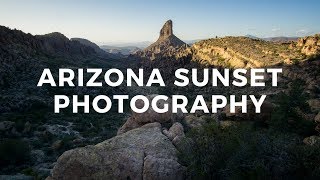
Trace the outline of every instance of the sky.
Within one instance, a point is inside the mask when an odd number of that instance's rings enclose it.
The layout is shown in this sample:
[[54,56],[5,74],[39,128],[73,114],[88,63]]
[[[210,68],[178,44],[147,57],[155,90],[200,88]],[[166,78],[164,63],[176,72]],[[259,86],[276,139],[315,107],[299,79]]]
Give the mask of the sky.
[[165,22],[170,18],[173,22],[174,34],[183,40],[190,40],[203,39],[218,36],[237,36],[249,34],[260,37],[287,36],[304,36],[314,34],[320,32],[320,0],[314,0],[204,0],[191,1],[183,0],[85,0],[0,0],[0,25],[18,29],[31,34],[44,34],[52,32],[61,32],[69,38],[76,37],[86,38],[101,45],[110,42],[131,42],[154,41],[158,38],[160,29]]

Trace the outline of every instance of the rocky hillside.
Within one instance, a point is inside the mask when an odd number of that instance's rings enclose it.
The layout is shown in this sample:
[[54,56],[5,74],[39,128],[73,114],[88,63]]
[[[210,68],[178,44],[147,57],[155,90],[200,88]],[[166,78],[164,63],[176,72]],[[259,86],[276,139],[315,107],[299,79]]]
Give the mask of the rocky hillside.
[[[34,36],[30,34],[26,34],[21,31],[17,30],[12,30],[4,26],[0,26],[0,37],[1,49],[7,53],[14,50],[15,48],[15,52],[11,52],[12,54],[20,52],[24,54],[33,55],[36,53],[40,53],[48,55],[60,56],[71,57],[86,57],[98,55],[99,53],[92,44],[81,43],[80,41],[71,40],[59,32],[55,32],[43,35],[38,35]],[[106,52],[104,57],[108,57]]]
[[281,37],[268,39],[264,40],[264,39],[245,37],[233,37],[213,38],[196,42],[191,47],[187,45],[173,34],[172,25],[172,21],[168,20],[164,25],[160,32],[159,39],[154,43],[142,51],[138,51],[135,55],[135,57],[149,60],[166,59],[190,59],[203,65],[208,66],[210,65],[228,67],[241,68],[264,67],[285,64],[289,65],[292,64],[309,59],[310,57],[319,55],[319,35],[317,35],[301,38],[285,38]]
[[229,67],[239,68],[262,67],[284,64],[292,64],[297,62],[306,60],[312,56],[317,56],[319,53],[319,35],[301,38],[297,42],[285,43],[276,43],[268,41],[246,37],[234,37],[214,38],[200,41],[194,44],[190,47],[177,53],[178,57],[188,56],[192,56],[192,60],[199,62],[202,64]]
[[302,50],[301,51],[301,52],[309,56],[320,54],[320,34],[317,34],[313,36],[309,36],[302,38],[300,38],[296,44],[291,44],[292,49],[293,48],[295,47]]
[[80,42],[72,41],[62,34],[58,32],[55,32],[47,34],[34,36],[40,41],[40,48],[45,52],[46,52],[57,55],[57,54],[64,55],[89,55],[96,54],[95,50],[92,47],[81,44]]
[[142,51],[136,52],[136,56],[143,58],[150,59],[150,60],[159,59],[167,57],[175,56],[176,52],[180,50],[184,49],[190,45],[188,45],[173,34],[172,20],[168,20],[163,26],[161,30],[160,31],[160,35],[157,41],[152,44]]
[[305,59],[305,55],[301,51],[297,49],[289,49],[288,44],[279,44],[262,40],[253,39],[245,37],[225,37],[223,38],[215,38],[201,41],[194,44],[191,48],[187,49],[187,53],[191,54],[193,60],[198,61],[205,64],[211,65],[232,67],[239,68],[262,67],[285,63],[289,64],[296,60],[301,60]]
[[[93,48],[82,44],[77,41],[72,41],[60,33],[51,33],[46,35],[36,36],[31,35],[18,30],[12,30],[4,26],[0,26],[0,136],[0,174],[11,174],[22,173],[35,176],[39,179],[43,179],[49,175],[55,161],[58,156],[68,149],[99,142],[111,137],[116,134],[118,128],[121,124],[125,114],[119,114],[111,112],[108,116],[92,113],[90,115],[80,114],[72,114],[70,110],[60,114],[53,113],[53,98],[55,94],[65,94],[69,95],[76,94],[88,94],[94,96],[102,94],[109,95],[123,93],[127,94],[127,90],[123,87],[119,88],[110,88],[106,87],[102,88],[71,88],[67,87],[61,88],[56,88],[47,86],[37,87],[37,83],[44,68],[50,68],[56,81],[58,76],[58,68],[99,68],[108,69],[114,67],[122,69],[132,65],[120,59],[115,59],[97,54]],[[0,179],[9,179],[14,177],[4,177],[0,176]]]
[[73,41],[77,41],[82,44],[86,46],[91,47],[95,50],[96,53],[103,55],[109,55],[109,56],[111,55],[107,53],[101,49],[100,48],[98,45],[86,39],[80,38],[72,38],[69,40]]

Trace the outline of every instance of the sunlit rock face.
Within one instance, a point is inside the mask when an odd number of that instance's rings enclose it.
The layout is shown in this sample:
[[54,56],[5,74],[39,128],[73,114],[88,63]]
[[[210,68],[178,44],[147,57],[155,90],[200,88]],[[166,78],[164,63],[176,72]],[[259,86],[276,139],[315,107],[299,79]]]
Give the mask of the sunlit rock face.
[[160,29],[160,34],[158,40],[142,51],[137,52],[136,55],[139,57],[148,59],[153,60],[163,58],[171,57],[175,56],[177,52],[184,48],[188,47],[188,45],[173,34],[173,24],[171,20],[168,20],[163,26],[161,30]]
[[301,48],[301,52],[305,54],[306,55],[316,55],[320,54],[320,34],[317,34],[313,36],[309,36],[301,38],[298,40],[297,47],[299,47]]

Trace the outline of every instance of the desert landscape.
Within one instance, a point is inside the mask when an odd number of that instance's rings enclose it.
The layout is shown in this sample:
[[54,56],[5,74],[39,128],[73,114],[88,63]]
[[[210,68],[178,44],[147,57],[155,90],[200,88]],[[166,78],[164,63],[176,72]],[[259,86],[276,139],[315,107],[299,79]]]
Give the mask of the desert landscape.
[[[285,37],[259,38],[252,36],[235,36],[213,37],[192,42],[185,42],[175,35],[174,23],[171,19],[164,22],[159,22],[159,37],[155,42],[137,46],[130,45],[119,47],[112,45],[98,45],[85,38],[69,38],[57,31],[43,35],[35,35],[0,25],[0,179],[45,179],[50,180],[73,179],[193,179],[320,179],[320,34],[302,37]],[[174,113],[170,111],[162,114],[156,112],[151,108],[145,113],[140,114],[130,110],[129,103],[124,103],[124,113],[118,113],[115,105],[108,113],[102,114],[92,111],[88,113],[73,113],[71,106],[55,113],[53,109],[53,97],[57,94],[64,94],[70,97],[75,94],[80,98],[84,95],[96,96],[101,94],[111,96],[116,94],[145,95],[150,101],[157,95],[183,95],[192,101],[200,94],[206,99],[207,107],[212,108],[211,96],[219,94],[227,97],[234,96],[248,95],[247,106],[247,113],[242,113],[239,107],[235,113],[230,113],[230,103],[217,112]],[[120,69],[125,76],[128,68],[137,73],[139,69],[143,69],[143,76],[146,83],[153,69],[158,68],[167,84],[165,87],[133,85],[129,87],[122,84],[116,87],[105,85],[101,87],[54,87],[45,85],[36,87],[42,72],[46,68],[50,68],[54,78],[58,79],[59,68],[82,69],[99,68],[105,71],[112,68]],[[265,87],[252,87],[249,83],[241,87],[214,85],[210,82],[201,88],[192,84],[184,87],[174,86],[175,70],[180,68],[191,69],[196,68],[199,81],[203,80],[203,68],[216,68],[223,74],[226,68],[232,72],[238,68],[249,70],[253,68],[281,68],[282,72],[278,79],[278,86],[272,86],[272,78],[270,73],[264,73]],[[253,95],[259,97],[264,94],[268,96],[261,107],[261,113],[255,113],[254,104],[248,96]],[[90,79],[90,74],[84,74],[84,79]],[[103,75],[97,79],[103,83]],[[191,79],[192,73],[186,75]],[[188,103],[187,110],[192,108]],[[231,76],[230,82],[236,78]],[[172,103],[170,98],[167,103]]]

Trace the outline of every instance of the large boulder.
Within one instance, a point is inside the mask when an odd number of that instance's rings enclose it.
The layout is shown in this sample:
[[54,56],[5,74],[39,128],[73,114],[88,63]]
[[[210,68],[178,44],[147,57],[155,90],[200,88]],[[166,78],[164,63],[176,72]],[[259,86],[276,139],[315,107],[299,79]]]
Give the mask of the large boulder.
[[167,136],[170,140],[172,140],[176,137],[178,136],[182,136],[186,135],[184,133],[184,129],[182,124],[178,122],[175,123],[171,126],[169,130],[165,129],[163,130],[163,134]]
[[147,180],[151,179],[176,180],[181,180],[185,179],[185,167],[181,166],[176,160],[164,158],[157,158],[150,155],[146,156],[144,160],[143,179]]
[[319,113],[320,109],[320,99],[311,99],[306,102],[309,104],[309,105],[312,111],[318,111]]
[[303,143],[304,141],[304,144],[311,146],[320,146],[320,137],[318,136],[309,136],[311,137],[304,138]]
[[192,114],[188,114],[190,115],[187,115],[184,119],[185,124],[190,128],[195,128],[202,127],[205,123],[206,125],[206,121],[202,116],[198,117]]
[[59,180],[68,179],[153,179],[181,179],[185,178],[185,173],[186,169],[178,163],[177,151],[172,143],[161,131],[161,124],[156,122],[154,123],[150,123],[143,126],[127,132],[105,141],[94,146],[88,146],[67,151],[59,157],[57,163],[53,169],[52,175],[49,179]]
[[297,46],[301,48],[301,52],[307,55],[318,55],[320,52],[320,35],[318,34],[317,34],[313,36],[309,36],[302,38],[300,38],[297,43]]
[[[133,111],[131,117],[128,118],[126,122],[118,131],[118,135],[141,126],[145,124],[150,123],[156,122],[163,123],[171,121],[174,122],[183,119],[184,116],[182,112],[174,113],[173,114],[171,110],[172,108],[172,104],[171,99],[166,100],[168,101],[160,100],[158,102],[158,106],[159,108],[163,108],[166,103],[169,105],[169,111],[168,111],[164,113],[158,113],[154,111],[152,107],[149,107],[149,108],[146,112],[142,113],[137,113]],[[141,108],[144,106],[144,102],[141,100],[137,100],[135,105],[139,108]],[[157,95],[148,95],[147,97],[150,103],[152,99]]]

